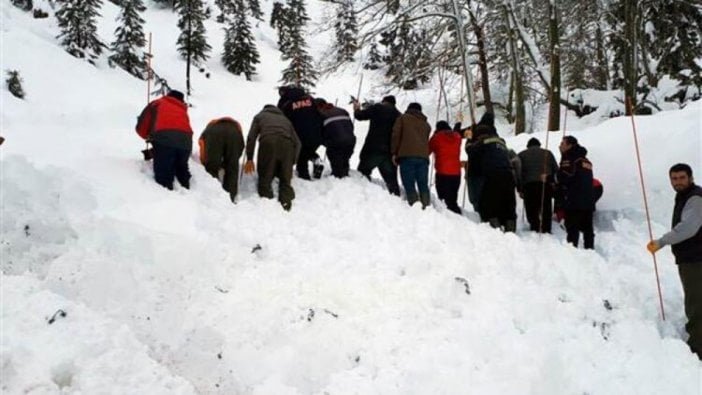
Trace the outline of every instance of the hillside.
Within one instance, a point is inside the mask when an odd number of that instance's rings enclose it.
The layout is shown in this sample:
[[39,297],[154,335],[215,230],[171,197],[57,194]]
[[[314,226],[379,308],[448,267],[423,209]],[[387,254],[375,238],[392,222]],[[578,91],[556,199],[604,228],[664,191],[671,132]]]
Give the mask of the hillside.
[[[68,55],[55,43],[56,27],[52,18],[38,22],[10,6],[2,7],[3,67],[21,70],[28,96],[23,102],[2,91],[2,135],[8,139],[0,148],[2,193],[2,292],[0,370],[3,393],[218,394],[675,394],[702,394],[702,364],[684,344],[684,316],[678,275],[669,248],[657,254],[667,320],[661,321],[652,262],[644,247],[648,239],[629,118],[617,118],[573,132],[587,148],[606,192],[599,206],[596,251],[577,250],[566,244],[563,232],[541,237],[524,230],[520,217],[517,234],[503,234],[473,220],[473,212],[459,218],[438,204],[423,211],[387,194],[378,181],[371,184],[356,174],[345,180],[293,181],[297,196],[291,213],[256,195],[254,177],[245,175],[236,206],[192,155],[192,189],[168,191],[153,183],[151,166],[140,158],[143,142],[133,133],[134,120],[145,103],[145,84],[101,61],[96,67]],[[636,119],[655,235],[667,231],[674,198],[666,174],[671,163],[688,162],[698,173],[702,167],[702,104],[698,101],[684,109]],[[210,79],[196,72],[190,115],[197,136],[210,118],[231,114],[246,127],[263,104],[275,102],[280,67],[273,31],[263,22],[256,30],[264,67],[254,83],[226,73],[215,58],[209,61]],[[177,87],[185,68],[174,47],[175,17],[170,11],[150,9],[145,16],[155,37],[156,69]],[[351,67],[320,81],[317,94],[342,103],[357,89],[358,75]],[[410,100],[423,101],[429,115],[436,95],[425,90],[398,96],[403,109]],[[116,6],[106,2],[99,31],[108,41],[111,36]],[[364,76],[370,96],[382,92],[379,75]],[[509,146],[521,151],[530,136],[546,139],[544,133],[510,138]],[[215,49],[222,29],[208,24]],[[357,135],[362,142],[368,124],[357,121]],[[322,13],[322,4],[312,1],[311,13]],[[555,147],[560,134],[552,133],[550,147]]]

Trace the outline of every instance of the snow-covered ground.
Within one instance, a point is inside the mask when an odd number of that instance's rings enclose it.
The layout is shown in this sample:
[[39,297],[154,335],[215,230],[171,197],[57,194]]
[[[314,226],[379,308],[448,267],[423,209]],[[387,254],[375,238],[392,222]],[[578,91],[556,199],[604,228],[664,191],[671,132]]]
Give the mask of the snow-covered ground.
[[[644,246],[648,239],[630,118],[570,120],[606,188],[599,209],[595,252],[571,248],[560,230],[553,236],[538,236],[523,230],[507,235],[449,212],[439,204],[424,211],[388,195],[379,182],[369,183],[356,174],[345,180],[293,181],[297,196],[291,213],[256,195],[254,177],[244,176],[238,204],[233,206],[215,179],[206,174],[193,153],[191,190],[167,191],[153,182],[151,166],[140,159],[143,144],[133,131],[136,116],[145,104],[145,84],[101,62],[97,67],[69,56],[57,45],[55,19],[35,20],[7,4],[2,7],[2,69],[20,69],[27,97],[22,101],[1,90],[1,134],[8,139],[0,149],[2,204],[0,387],[6,394],[190,394],[668,394],[697,395],[702,393],[702,363],[686,348],[681,288],[669,248],[657,255],[667,321],[660,320],[653,263]],[[666,173],[672,163],[688,162],[702,178],[702,103],[696,102],[682,110],[635,118],[654,233],[658,236],[669,228],[673,196]],[[246,125],[263,104],[275,102],[280,67],[274,33],[264,22],[255,30],[263,61],[254,83],[225,73],[218,61],[222,27],[213,23],[207,25],[215,49],[208,65],[212,77],[194,73],[191,119],[197,136],[209,119],[230,114]],[[149,9],[146,29],[154,32],[155,69],[175,87],[183,89],[184,64],[175,54],[175,17],[170,11]],[[359,82],[358,69],[350,67],[320,82],[317,94],[344,104]],[[402,109],[409,101],[420,100],[433,123],[437,93],[428,90],[398,95]],[[106,41],[111,41],[117,7],[105,2],[100,30]],[[382,95],[378,77],[368,74],[363,82],[369,97]],[[545,133],[509,138],[514,150],[522,150],[528,138],[537,135],[545,144]],[[561,133],[550,133],[549,147],[557,147]],[[367,123],[357,122],[359,141],[363,140]],[[310,14],[321,12],[321,5],[313,1]]]

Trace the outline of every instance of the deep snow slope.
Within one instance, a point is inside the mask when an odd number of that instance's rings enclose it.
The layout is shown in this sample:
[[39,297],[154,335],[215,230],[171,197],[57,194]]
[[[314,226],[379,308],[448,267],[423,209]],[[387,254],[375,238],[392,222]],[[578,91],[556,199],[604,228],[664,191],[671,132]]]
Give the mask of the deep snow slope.
[[[574,132],[590,152],[597,176],[605,183],[595,252],[568,247],[562,233],[541,237],[522,230],[506,235],[446,211],[439,203],[424,211],[388,195],[379,182],[369,183],[356,174],[342,181],[326,177],[316,182],[293,181],[297,195],[292,212],[283,212],[277,202],[257,198],[254,176],[243,177],[239,204],[232,205],[216,181],[204,172],[193,152],[191,190],[166,191],[153,182],[150,166],[139,158],[142,143],[133,132],[135,118],[145,103],[145,84],[101,63],[96,67],[69,56],[56,44],[54,19],[37,21],[9,6],[2,7],[3,68],[20,69],[28,96],[23,102],[1,90],[2,134],[8,139],[0,149],[2,204],[0,378],[3,393],[266,394],[701,394],[701,364],[684,343],[681,289],[668,248],[657,256],[667,320],[660,320],[652,261],[644,246],[648,239],[629,118],[620,118]],[[667,230],[673,195],[667,180],[667,168],[678,160],[690,163],[699,175],[701,104],[695,102],[685,109],[636,119],[655,235]],[[274,102],[279,68],[274,34],[263,22],[256,31],[263,61],[261,74],[254,83],[224,73],[216,58],[209,62],[210,79],[196,72],[191,117],[196,136],[210,118],[231,114],[245,124],[265,103]],[[146,17],[156,39],[156,69],[176,87],[182,87],[183,62],[175,55],[175,15],[165,10],[149,10]],[[351,67],[320,82],[318,93],[332,99],[354,92],[359,77]],[[106,2],[100,29],[107,42],[111,39],[115,6]],[[222,34],[217,24],[208,24],[216,53]],[[527,135],[508,141],[517,151],[526,145]],[[416,99],[428,103],[431,92],[419,92]],[[551,133],[548,145],[555,147],[561,134]],[[357,123],[361,142],[366,123]],[[315,1],[311,13],[322,12]],[[375,77],[365,76],[370,89]]]

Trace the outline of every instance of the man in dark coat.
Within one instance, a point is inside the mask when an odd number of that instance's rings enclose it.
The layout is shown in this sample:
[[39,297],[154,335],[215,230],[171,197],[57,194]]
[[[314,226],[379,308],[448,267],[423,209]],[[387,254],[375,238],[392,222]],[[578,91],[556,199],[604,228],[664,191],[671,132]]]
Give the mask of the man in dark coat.
[[531,231],[551,233],[552,202],[555,177],[558,170],[558,165],[553,154],[548,150],[542,149],[540,141],[532,137],[527,144],[527,149],[518,154],[521,161],[521,168],[522,194],[526,215]]
[[159,184],[171,190],[175,179],[186,189],[190,186],[190,174],[188,166],[188,161],[192,148],[192,132],[183,93],[172,89],[167,95],[148,104],[138,117],[136,128],[137,134],[153,146],[153,166],[155,181]]
[[484,116],[472,132],[472,143],[466,147],[469,159],[468,170],[468,177],[482,181],[482,187],[478,198],[478,211],[483,222],[487,222],[494,228],[502,228],[506,232],[514,232],[516,228],[516,200],[515,193],[516,183],[509,151],[504,140],[498,136],[497,131],[493,124],[493,117],[491,113],[485,113],[491,116]]
[[323,121],[322,138],[323,144],[326,148],[326,153],[332,169],[332,175],[338,178],[342,178],[348,176],[349,170],[349,162],[356,142],[356,138],[354,134],[354,126],[349,114],[346,110],[340,108],[328,103],[322,98],[315,99],[315,104],[322,117]]
[[[301,88],[293,86],[285,86],[279,88],[279,92],[280,98],[278,104],[278,108],[282,110],[285,115],[291,122],[302,144],[300,154],[297,160],[296,169],[298,177],[308,180],[311,179],[309,172],[309,161],[314,162],[317,167],[322,166],[316,151],[322,143],[322,121],[321,116],[315,107],[313,98]],[[321,177],[321,170],[315,169],[315,174],[316,178]]]
[[419,103],[410,103],[405,113],[396,119],[393,129],[391,147],[392,159],[395,164],[399,164],[401,178],[406,194],[408,203],[412,205],[420,199],[423,209],[430,205],[430,194],[428,183],[429,149],[428,141],[431,129]]
[[224,169],[224,174],[222,182],[223,189],[230,193],[231,202],[234,202],[238,191],[239,159],[244,149],[244,142],[242,130],[240,124],[230,117],[222,117],[224,118],[215,119],[210,122],[202,133],[199,139],[200,157],[200,161],[204,165],[207,172],[215,178],[219,178],[219,174],[220,170]]
[[246,152],[247,160],[244,170],[248,175],[255,170],[253,159],[257,138],[259,142],[259,147],[257,160],[258,168],[258,190],[259,196],[272,199],[274,195],[271,185],[274,177],[278,178],[279,184],[278,199],[285,210],[290,210],[295,194],[291,185],[292,173],[292,168],[300,151],[301,143],[291,123],[285,116],[280,109],[272,105],[266,105],[261,112],[254,117],[247,137]]
[[385,96],[381,102],[362,109],[358,102],[354,100],[354,118],[361,121],[370,120],[368,133],[360,153],[360,161],[357,169],[369,179],[373,169],[377,167],[390,193],[399,196],[400,192],[397,176],[397,167],[392,161],[390,149],[392,130],[395,121],[401,114],[395,106],[396,102],[395,96]]
[[593,226],[594,196],[592,163],[586,158],[587,150],[579,144],[575,137],[570,135],[563,138],[559,147],[562,155],[557,177],[559,197],[563,201],[560,205],[565,211],[565,225],[567,233],[567,241],[578,247],[579,233],[583,233],[584,249],[594,249],[594,231]]
[[685,313],[688,319],[686,330],[689,335],[688,344],[693,352],[702,360],[702,188],[694,183],[692,169],[689,165],[681,163],[671,167],[669,174],[671,184],[676,193],[672,221],[672,230],[656,240],[650,241],[647,247],[650,252],[654,253],[664,246],[671,245],[677,266],[683,289]]

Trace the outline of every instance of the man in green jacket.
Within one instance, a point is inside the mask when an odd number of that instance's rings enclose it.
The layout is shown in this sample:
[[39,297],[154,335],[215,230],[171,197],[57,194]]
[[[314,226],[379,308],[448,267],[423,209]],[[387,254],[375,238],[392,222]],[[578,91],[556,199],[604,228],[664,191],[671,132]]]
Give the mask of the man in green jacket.
[[246,151],[247,161],[243,170],[248,174],[253,173],[255,167],[253,161],[254,152],[257,138],[259,142],[257,162],[258,170],[258,190],[259,196],[272,199],[274,196],[271,184],[274,177],[279,179],[279,186],[278,199],[285,210],[290,210],[295,194],[291,184],[293,166],[296,162],[301,148],[301,144],[292,124],[279,108],[273,105],[265,105],[261,112],[254,117],[247,138]]

